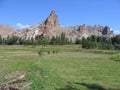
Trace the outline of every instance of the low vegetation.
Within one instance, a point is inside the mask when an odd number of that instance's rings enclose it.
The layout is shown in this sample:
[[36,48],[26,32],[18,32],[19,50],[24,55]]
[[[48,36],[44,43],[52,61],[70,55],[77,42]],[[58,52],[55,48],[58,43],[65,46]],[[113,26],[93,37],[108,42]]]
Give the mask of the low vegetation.
[[[104,50],[92,49],[88,50],[86,49],[82,49],[80,45],[66,45],[60,46],[58,45],[54,46],[46,45],[45,47],[41,46],[21,46],[15,45],[11,46],[7,46],[3,45],[5,46],[0,46],[0,88],[5,88],[7,87],[19,90],[71,90],[119,90],[120,88],[120,70],[119,68],[120,64],[119,59],[120,61],[120,52],[116,50]],[[12,83],[15,82],[14,84]]]

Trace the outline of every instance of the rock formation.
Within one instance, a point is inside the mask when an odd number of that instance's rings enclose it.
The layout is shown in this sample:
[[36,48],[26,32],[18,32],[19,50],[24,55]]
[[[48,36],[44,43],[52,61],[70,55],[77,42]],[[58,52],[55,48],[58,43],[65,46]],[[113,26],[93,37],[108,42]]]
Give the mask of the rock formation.
[[53,27],[58,27],[59,26],[58,19],[57,15],[56,15],[55,11],[52,11],[49,17],[45,20],[44,25],[45,23],[45,30],[50,30],[55,28]]
[[[69,39],[75,40],[77,38],[81,39],[83,37],[87,38],[88,37],[92,35],[101,36],[106,36],[113,37],[114,35],[112,31],[109,30],[111,29],[107,26],[102,26],[98,25],[92,26],[87,25],[83,24],[85,25],[74,26],[64,27],[60,27],[58,19],[58,17],[55,12],[56,11],[51,11],[51,12],[47,19],[41,23],[35,25],[24,29],[20,31],[15,32],[15,30],[14,30],[8,34],[13,33],[10,35],[13,35],[28,39],[34,38],[32,39],[34,39],[36,35],[42,35],[42,36],[51,38],[52,36],[56,36],[61,34],[63,31]],[[5,35],[4,34],[0,32],[1,35]],[[11,30],[9,27],[8,30]],[[8,35],[7,33],[6,35]]]
[[85,37],[86,38],[92,35],[101,36],[113,37],[114,36],[113,31],[110,31],[110,28],[107,26],[102,26],[98,25],[92,26],[87,25],[83,24],[85,25],[76,26],[72,26],[65,28],[64,29],[68,31],[67,34],[67,35],[70,39],[75,40],[77,38],[82,39],[82,37]]
[[23,30],[13,34],[14,35],[22,37],[27,39],[34,38],[35,38],[36,35],[42,35],[46,37],[50,37],[55,36],[60,33],[58,32],[60,27],[58,22],[58,18],[55,12],[56,11],[52,11],[46,20],[39,24],[37,24],[33,26],[26,28]]

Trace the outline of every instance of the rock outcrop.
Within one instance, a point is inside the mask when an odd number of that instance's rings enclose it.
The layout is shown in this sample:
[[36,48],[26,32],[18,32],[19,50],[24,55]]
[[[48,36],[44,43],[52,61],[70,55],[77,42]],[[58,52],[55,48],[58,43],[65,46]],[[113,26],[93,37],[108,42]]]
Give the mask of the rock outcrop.
[[54,27],[58,27],[59,25],[58,21],[58,17],[55,12],[56,11],[52,11],[50,15],[45,21],[44,23],[45,27],[45,28],[43,29],[48,30],[54,29]]
[[91,26],[87,25],[83,24],[85,25],[76,26],[72,26],[65,28],[64,28],[67,32],[68,30],[67,35],[70,39],[75,40],[77,38],[82,39],[82,37],[85,37],[86,38],[92,35],[101,36],[113,37],[114,35],[113,31],[110,31],[110,28],[107,26],[103,26],[99,25]]

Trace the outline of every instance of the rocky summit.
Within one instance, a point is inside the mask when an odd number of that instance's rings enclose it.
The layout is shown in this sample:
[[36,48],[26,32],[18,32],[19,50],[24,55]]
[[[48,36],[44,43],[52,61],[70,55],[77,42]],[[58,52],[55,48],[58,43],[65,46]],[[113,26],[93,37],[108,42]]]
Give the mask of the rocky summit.
[[[110,27],[106,26],[97,25],[93,26],[85,25],[86,24],[82,25],[76,26],[60,27],[59,20],[58,22],[58,17],[55,12],[54,10],[53,10],[45,21],[42,22],[33,26],[23,29],[23,30],[11,32],[12,33],[11,36],[17,36],[28,39],[35,38],[35,36],[40,35],[42,36],[51,38],[53,36],[57,36],[61,34],[62,32],[65,33],[67,38],[74,40],[77,38],[81,39],[83,37],[87,38],[88,37],[92,35],[100,36],[104,36],[113,37],[114,35],[114,34],[110,29]],[[0,34],[2,35],[1,31]],[[9,30],[11,30],[10,28]]]

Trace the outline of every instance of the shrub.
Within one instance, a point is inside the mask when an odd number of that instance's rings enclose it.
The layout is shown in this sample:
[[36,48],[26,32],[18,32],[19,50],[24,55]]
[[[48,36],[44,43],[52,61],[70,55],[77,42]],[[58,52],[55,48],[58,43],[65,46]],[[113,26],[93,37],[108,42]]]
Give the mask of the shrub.
[[120,61],[120,55],[114,55],[116,56],[112,56],[111,60],[112,59],[116,61]]
[[114,46],[116,50],[120,50],[120,44],[116,44],[118,45],[114,45]]
[[44,54],[43,50],[40,50],[38,53],[39,57],[40,56]]

